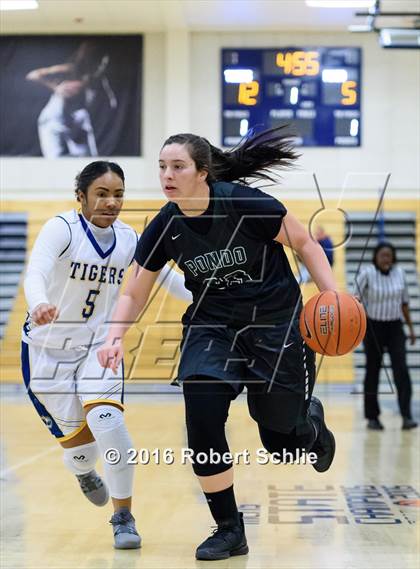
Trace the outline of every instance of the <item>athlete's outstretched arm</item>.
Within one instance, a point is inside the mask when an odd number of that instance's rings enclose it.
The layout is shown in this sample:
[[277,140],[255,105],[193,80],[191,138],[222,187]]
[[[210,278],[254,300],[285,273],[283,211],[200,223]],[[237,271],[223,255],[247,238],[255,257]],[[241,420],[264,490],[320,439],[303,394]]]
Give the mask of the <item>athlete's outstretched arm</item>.
[[166,288],[173,296],[181,300],[188,302],[192,302],[192,294],[189,290],[185,288],[183,275],[180,274],[169,266],[165,265],[161,271],[156,281],[158,284],[162,283],[162,286]]
[[35,69],[31,71],[26,75],[26,80],[38,82],[48,87],[53,91],[62,80],[62,78],[57,78],[58,74],[68,73],[74,69],[74,65],[70,63],[62,63],[64,64],[59,64],[48,67]]
[[71,239],[71,235],[69,227],[63,219],[59,217],[55,217],[46,222],[42,228],[33,246],[26,271],[24,282],[24,291],[28,306],[28,310],[34,322],[38,325],[46,324],[51,322],[59,316],[58,308],[50,303],[47,292],[48,284],[53,278],[55,268],[58,260],[65,251],[69,244]]
[[275,240],[282,244],[292,248],[299,256],[309,271],[313,280],[320,291],[327,290],[337,290],[337,285],[332,270],[324,251],[318,242],[314,241],[306,229],[291,213],[287,213],[283,219],[280,230]]
[[112,317],[107,338],[104,344],[97,352],[99,361],[102,366],[111,368],[116,373],[117,368],[123,357],[122,339],[127,331],[136,320],[138,316],[145,306],[149,297],[151,291],[160,271],[153,272],[143,268],[135,262],[124,292],[120,297]]

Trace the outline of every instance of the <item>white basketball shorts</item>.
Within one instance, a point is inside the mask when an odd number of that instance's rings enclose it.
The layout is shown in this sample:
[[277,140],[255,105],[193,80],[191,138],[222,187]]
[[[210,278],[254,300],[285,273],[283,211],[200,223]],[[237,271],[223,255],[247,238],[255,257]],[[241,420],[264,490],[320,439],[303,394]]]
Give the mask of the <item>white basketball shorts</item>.
[[100,366],[96,355],[99,345],[84,349],[64,350],[48,348],[22,342],[22,349],[21,356],[23,377],[28,394],[37,412],[52,434],[61,442],[70,439],[83,429],[86,424],[84,407],[92,403],[113,404],[123,409],[124,385],[124,373],[123,362],[119,366],[116,376],[110,368],[105,369]]

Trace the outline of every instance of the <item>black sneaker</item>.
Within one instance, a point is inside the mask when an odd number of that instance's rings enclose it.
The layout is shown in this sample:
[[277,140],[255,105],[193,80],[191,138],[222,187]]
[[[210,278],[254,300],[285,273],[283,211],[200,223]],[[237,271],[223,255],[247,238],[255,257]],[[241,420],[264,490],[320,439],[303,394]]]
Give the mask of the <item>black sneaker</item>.
[[243,518],[243,514],[239,512],[239,521],[230,521],[222,522],[214,531],[212,535],[199,545],[196,551],[196,559],[201,560],[219,560],[226,559],[232,556],[245,555],[249,551],[245,534]]
[[335,439],[333,434],[327,427],[325,423],[323,406],[320,400],[316,397],[312,396],[309,408],[309,413],[311,417],[316,417],[321,425],[320,430],[311,451],[317,453],[317,461],[312,466],[319,472],[324,472],[329,469],[333,461],[335,453]]
[[403,430],[408,430],[416,428],[418,425],[418,423],[413,420],[412,419],[407,417],[403,417],[402,431]]
[[375,419],[369,419],[367,424],[367,428],[370,430],[384,430],[384,427],[382,423],[377,418]]

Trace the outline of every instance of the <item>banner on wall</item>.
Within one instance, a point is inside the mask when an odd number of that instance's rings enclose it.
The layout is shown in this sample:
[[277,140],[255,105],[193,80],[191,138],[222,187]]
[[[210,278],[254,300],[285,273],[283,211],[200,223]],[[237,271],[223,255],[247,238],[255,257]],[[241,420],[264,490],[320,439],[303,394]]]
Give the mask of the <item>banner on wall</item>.
[[102,156],[139,156],[141,152],[141,112],[142,36],[93,35],[89,36],[4,36],[0,38],[0,156],[43,156],[47,158]]

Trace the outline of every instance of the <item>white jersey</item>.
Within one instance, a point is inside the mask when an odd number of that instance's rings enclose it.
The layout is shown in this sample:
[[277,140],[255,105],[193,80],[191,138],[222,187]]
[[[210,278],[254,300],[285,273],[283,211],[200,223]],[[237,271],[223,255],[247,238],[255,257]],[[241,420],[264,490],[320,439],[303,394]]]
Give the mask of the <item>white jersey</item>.
[[372,264],[363,267],[356,277],[354,289],[354,294],[360,296],[366,309],[368,317],[374,320],[383,321],[389,321],[400,320],[403,318],[402,309],[402,304],[409,304],[409,293],[405,271],[397,265],[393,266],[387,274],[383,273]]
[[[58,307],[60,317],[53,324],[40,326],[31,326],[29,317],[23,328],[23,341],[53,348],[69,349],[103,341],[107,333],[105,322],[110,319],[125,272],[132,262],[137,244],[137,235],[133,228],[116,219],[110,228],[98,228],[87,222],[85,218],[74,210],[62,214],[46,223],[38,239],[44,241],[43,252],[35,245],[28,268],[28,277],[41,260],[45,287],[45,299],[40,291],[35,290],[35,296],[40,293],[39,298],[33,298],[34,291],[30,289],[31,282],[25,282],[25,290],[31,310],[43,301]],[[46,245],[44,232],[56,237],[50,247]],[[51,252],[55,260],[53,267],[49,267]]]
[[[84,406],[100,402],[123,407],[123,362],[119,366],[115,375],[110,368],[103,369],[97,358],[97,350],[106,337],[109,322],[113,312],[124,275],[134,256],[139,238],[133,228],[117,220],[109,228],[101,228],[92,224],[74,210],[49,220],[42,228],[33,247],[27,268],[24,286],[29,309],[28,317],[23,327],[22,358],[22,372],[29,395],[38,413],[51,432],[62,442],[73,438],[86,423]],[[182,276],[165,265],[157,280],[175,296],[185,301],[192,301],[192,295],[184,286]],[[59,310],[59,319],[51,324],[35,326],[29,316],[40,303],[54,304]]]

